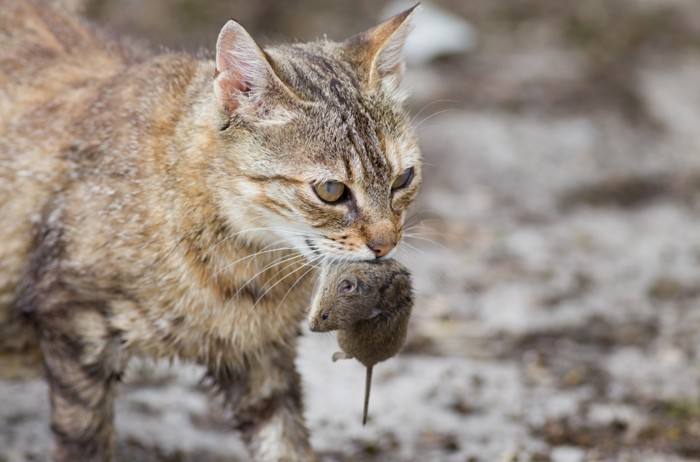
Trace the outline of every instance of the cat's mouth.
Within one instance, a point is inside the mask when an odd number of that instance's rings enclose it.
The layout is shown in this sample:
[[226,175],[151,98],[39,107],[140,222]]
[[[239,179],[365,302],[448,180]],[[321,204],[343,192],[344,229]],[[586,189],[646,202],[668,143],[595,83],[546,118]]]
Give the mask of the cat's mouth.
[[368,247],[366,252],[351,252],[345,251],[341,252],[332,246],[324,245],[323,240],[315,240],[307,236],[304,240],[304,242],[309,251],[309,257],[314,260],[343,261],[375,261],[376,256]]

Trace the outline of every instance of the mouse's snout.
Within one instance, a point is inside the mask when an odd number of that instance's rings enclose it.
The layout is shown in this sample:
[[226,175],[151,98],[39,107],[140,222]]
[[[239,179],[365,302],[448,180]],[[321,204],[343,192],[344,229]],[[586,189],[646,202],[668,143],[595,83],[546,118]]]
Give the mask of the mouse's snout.
[[329,321],[330,317],[330,311],[322,311],[324,312],[317,313],[309,317],[308,321],[309,323],[309,327],[312,332],[327,332],[331,330],[335,327],[331,321]]
[[314,317],[313,317],[308,320],[310,330],[313,332],[317,332],[321,331],[321,327],[318,318]]

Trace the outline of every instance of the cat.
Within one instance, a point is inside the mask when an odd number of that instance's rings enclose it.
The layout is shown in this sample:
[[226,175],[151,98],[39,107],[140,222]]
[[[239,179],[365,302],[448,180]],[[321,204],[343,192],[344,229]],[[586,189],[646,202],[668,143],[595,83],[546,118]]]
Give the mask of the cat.
[[300,378],[294,364],[300,322],[305,318],[317,265],[324,261],[359,261],[391,256],[401,240],[406,210],[415,199],[422,179],[421,156],[400,85],[404,66],[401,56],[415,7],[343,42],[325,40],[260,48],[243,27],[231,19],[221,29],[212,61],[172,52],[154,55],[126,42],[110,38],[54,2],[0,0],[0,303],[0,366],[6,377],[21,365],[29,371],[40,361],[49,386],[54,461],[107,461],[113,454],[113,399],[129,357],[178,358],[205,366],[208,379],[223,397],[254,461],[315,460],[304,419]]

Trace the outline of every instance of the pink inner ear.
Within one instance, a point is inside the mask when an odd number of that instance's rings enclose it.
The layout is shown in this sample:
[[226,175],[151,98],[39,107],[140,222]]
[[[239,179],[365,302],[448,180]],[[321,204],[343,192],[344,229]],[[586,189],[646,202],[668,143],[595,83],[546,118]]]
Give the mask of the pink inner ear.
[[216,62],[217,74],[214,81],[217,86],[217,93],[228,110],[232,111],[241,106],[240,95],[248,92],[255,88],[262,88],[267,83],[268,77],[267,64],[255,42],[241,26],[234,21],[229,21],[222,30],[217,41],[217,51]]
[[246,81],[244,77],[241,73],[234,70],[230,70],[227,74],[227,78],[225,78],[225,85],[227,85],[232,89],[234,89],[242,93],[249,90],[249,86]]
[[222,100],[227,110],[231,112],[236,110],[240,105],[239,97],[241,93],[247,90],[247,86],[239,74],[232,76],[231,72],[224,72],[216,81],[217,86],[218,84],[219,89],[218,93],[222,94]]

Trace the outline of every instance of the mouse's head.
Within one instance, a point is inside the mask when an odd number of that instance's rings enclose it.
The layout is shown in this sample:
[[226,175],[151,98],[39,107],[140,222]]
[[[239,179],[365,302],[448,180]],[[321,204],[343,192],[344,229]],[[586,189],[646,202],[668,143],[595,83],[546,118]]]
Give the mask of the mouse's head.
[[309,324],[312,331],[323,332],[348,328],[358,321],[376,316],[379,312],[379,289],[382,285],[385,270],[382,265],[372,262],[338,262],[325,265],[321,271],[319,284],[313,299],[309,319]]

